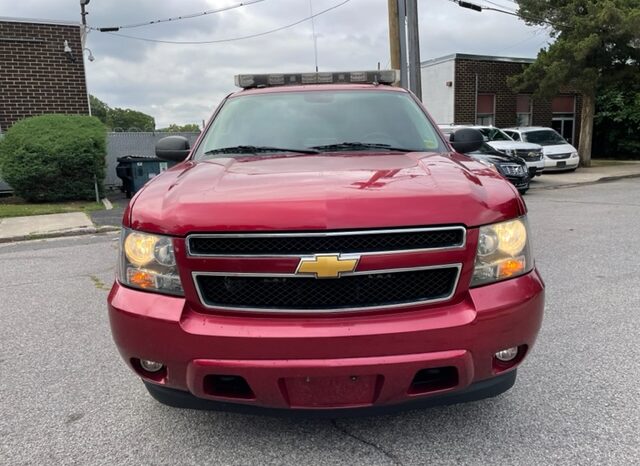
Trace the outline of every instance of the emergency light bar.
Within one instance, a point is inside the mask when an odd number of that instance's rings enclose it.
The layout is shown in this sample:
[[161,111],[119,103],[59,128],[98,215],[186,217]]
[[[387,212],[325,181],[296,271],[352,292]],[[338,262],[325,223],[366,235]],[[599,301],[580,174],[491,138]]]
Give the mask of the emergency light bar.
[[302,73],[274,74],[236,75],[235,82],[236,86],[246,89],[250,88],[314,84],[386,84],[390,85],[397,84],[400,79],[400,74],[398,70],[378,70],[372,71],[332,72]]

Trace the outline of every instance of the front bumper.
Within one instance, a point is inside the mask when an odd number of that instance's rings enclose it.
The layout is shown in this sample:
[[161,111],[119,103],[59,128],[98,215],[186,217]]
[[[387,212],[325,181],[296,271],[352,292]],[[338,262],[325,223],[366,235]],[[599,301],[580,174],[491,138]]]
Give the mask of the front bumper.
[[556,171],[571,170],[577,168],[579,164],[579,157],[573,157],[565,159],[551,159],[545,156],[544,163],[544,171],[547,172]]
[[535,175],[535,173],[539,173],[543,171],[545,168],[545,160],[541,158],[540,160],[534,161],[525,161],[527,166],[529,170],[529,173]]
[[[533,345],[541,323],[544,304],[544,285],[535,270],[527,275],[495,284],[469,290],[460,300],[442,305],[385,313],[318,317],[218,315],[194,312],[185,299],[129,289],[116,283],[109,294],[109,313],[114,340],[126,362],[147,384],[188,392],[201,399],[267,408],[304,410],[321,409],[369,408],[398,405],[420,399],[462,393],[474,384],[504,375],[515,369]],[[216,376],[238,376],[246,380],[251,392],[242,396],[212,391],[208,379]],[[443,385],[432,385],[425,390],[417,389],[413,382],[417,372],[437,368],[454,368],[456,375]],[[493,356],[498,350],[519,345],[524,351],[515,364],[506,367],[496,363]],[[158,374],[144,373],[137,362],[138,358],[162,362],[167,369]]]

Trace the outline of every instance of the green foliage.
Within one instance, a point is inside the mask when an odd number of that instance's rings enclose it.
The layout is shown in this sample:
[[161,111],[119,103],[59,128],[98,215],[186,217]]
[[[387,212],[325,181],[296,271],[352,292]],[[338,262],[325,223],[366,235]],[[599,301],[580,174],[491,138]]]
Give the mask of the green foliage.
[[163,132],[171,132],[175,133],[184,132],[193,132],[197,133],[201,131],[201,130],[198,124],[188,124],[182,125],[172,124],[165,128],[159,129],[156,131]]
[[135,110],[130,109],[114,108],[109,111],[108,116],[108,126],[114,130],[118,130],[127,131],[131,130],[136,131],[154,131],[155,127],[155,120],[151,116]]
[[563,86],[568,86],[588,95],[593,95],[600,80],[615,81],[631,67],[640,72],[640,10],[637,0],[549,0],[544,2],[537,0],[518,0],[519,14],[528,24],[547,27],[555,41],[546,49],[539,52],[536,62],[526,68],[521,75],[510,80],[510,84],[518,91],[533,90],[539,96],[549,97],[558,93]]
[[596,107],[596,112],[594,128],[594,151],[601,157],[624,159],[640,159],[640,75],[635,83],[629,80],[615,84],[603,86],[599,89]]
[[97,118],[79,115],[44,115],[29,118],[19,121],[8,130],[0,145],[0,174],[14,189],[17,195],[30,202],[81,200],[95,198],[94,179],[97,179],[101,193],[105,172],[106,128]]
[[108,114],[111,109],[108,105],[96,97],[90,94],[89,99],[92,117],[93,116],[97,118],[104,124],[108,126]]
[[153,117],[142,112],[130,109],[116,108],[112,108],[104,102],[92,95],[89,97],[92,115],[96,117],[111,130],[126,131],[155,131],[155,121]]

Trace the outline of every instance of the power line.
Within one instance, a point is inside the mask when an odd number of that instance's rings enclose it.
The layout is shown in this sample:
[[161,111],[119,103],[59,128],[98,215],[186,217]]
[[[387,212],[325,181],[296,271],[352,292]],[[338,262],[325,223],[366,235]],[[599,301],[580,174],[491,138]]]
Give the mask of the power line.
[[295,26],[315,18],[338,8],[350,2],[352,0],[345,0],[340,3],[319,12],[307,17],[289,24],[270,30],[259,33],[236,37],[232,38],[212,40],[202,41],[174,41],[146,38],[116,33],[114,32],[102,31],[114,36],[130,39],[156,43],[187,45],[197,45],[221,43],[243,40],[259,37],[284,30]]
[[136,28],[144,26],[152,25],[167,22],[189,19],[226,11],[261,2],[265,0],[249,0],[240,3],[221,8],[209,10],[202,12],[195,13],[168,18],[142,22],[119,26],[103,27],[92,27],[89,29],[97,30],[101,32],[113,32],[122,29]]
[[456,0],[450,0],[451,2],[456,3],[461,7],[481,12],[485,10],[490,11],[495,11],[513,16],[525,21],[535,22],[547,24],[559,29],[573,29],[573,27],[566,25],[550,21],[545,19],[532,16],[525,16],[520,13],[486,6],[466,1]]

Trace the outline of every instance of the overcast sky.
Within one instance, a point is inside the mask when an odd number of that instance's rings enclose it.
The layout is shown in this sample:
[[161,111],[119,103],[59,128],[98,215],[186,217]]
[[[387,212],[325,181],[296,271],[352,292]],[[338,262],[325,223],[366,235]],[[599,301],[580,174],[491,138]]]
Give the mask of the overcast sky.
[[[87,44],[96,59],[86,63],[89,91],[113,107],[133,108],[154,116],[158,128],[169,124],[202,123],[226,94],[234,90],[233,75],[240,73],[261,72],[314,71],[314,52],[311,20],[294,27],[261,37],[217,44],[179,45],[144,42],[93,31],[88,36]],[[526,25],[515,17],[491,11],[478,12],[461,8],[448,0],[419,0],[420,42],[422,60],[454,53],[466,53],[507,56],[534,57],[549,39],[546,31]],[[315,19],[320,71],[366,69],[389,66],[387,0],[352,0],[346,4]],[[309,16],[310,8],[309,0],[265,0],[258,3],[198,18],[123,30],[123,34],[147,38],[177,41],[200,41],[224,39],[253,34],[284,26]],[[95,27],[117,26],[183,15],[238,4],[243,0],[90,0],[88,24]],[[80,21],[79,0],[0,0],[0,16]],[[345,0],[312,0],[314,13],[341,3]],[[479,1],[478,3],[502,4],[513,10],[515,3],[508,0]]]

